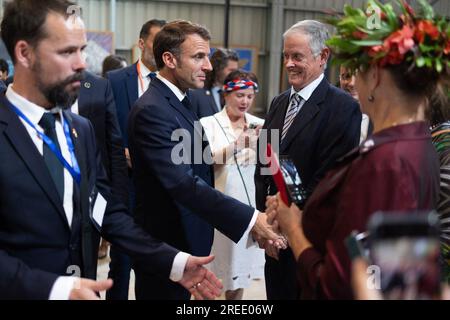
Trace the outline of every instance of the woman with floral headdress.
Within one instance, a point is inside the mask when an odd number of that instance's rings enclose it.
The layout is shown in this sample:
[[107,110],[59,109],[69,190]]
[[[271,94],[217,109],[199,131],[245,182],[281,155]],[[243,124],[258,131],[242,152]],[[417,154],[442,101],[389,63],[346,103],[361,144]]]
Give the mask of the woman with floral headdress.
[[[424,1],[420,0],[421,10],[417,13],[404,1],[396,1],[402,13],[396,14],[391,4],[381,4],[377,1],[368,0],[373,13],[368,15],[362,10],[345,6],[343,18],[332,19],[331,23],[337,28],[337,33],[328,43],[339,63],[356,72],[356,85],[362,109],[372,119],[374,127],[373,135],[336,165],[316,188],[302,212],[293,204],[289,209],[279,198],[269,197],[267,201],[268,212],[275,217],[286,235],[298,262],[298,276],[303,298],[349,299],[353,297],[350,283],[351,263],[343,240],[354,230],[365,231],[370,216],[377,211],[395,212],[400,215],[419,210],[430,210],[436,207],[439,194],[439,161],[431,139],[429,124],[425,119],[429,99],[440,79],[448,75],[450,56],[450,28],[446,20],[435,18],[432,8]],[[377,14],[377,27],[372,26],[373,14]]]
[[[258,90],[257,78],[253,73],[237,70],[232,72],[225,78],[222,90],[225,102],[225,106],[223,110],[211,116],[205,117],[200,120],[209,142],[213,156],[214,164],[215,188],[229,196],[255,207],[255,186],[253,180],[256,157],[256,143],[259,131],[265,121],[248,113]],[[244,237],[236,244],[215,229],[214,241],[211,253],[215,255],[215,259],[211,264],[211,269],[223,283],[226,300],[242,300],[244,288],[248,287],[253,279],[264,278],[264,251],[259,248],[252,238]]]

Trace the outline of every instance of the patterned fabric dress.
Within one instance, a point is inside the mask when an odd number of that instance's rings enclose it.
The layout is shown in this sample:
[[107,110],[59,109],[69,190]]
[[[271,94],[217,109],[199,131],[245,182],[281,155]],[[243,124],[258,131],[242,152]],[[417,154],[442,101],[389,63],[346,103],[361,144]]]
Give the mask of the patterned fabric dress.
[[440,157],[440,196],[437,210],[440,217],[441,225],[441,237],[443,261],[443,277],[446,282],[450,283],[450,120],[434,127],[432,130],[432,140]]

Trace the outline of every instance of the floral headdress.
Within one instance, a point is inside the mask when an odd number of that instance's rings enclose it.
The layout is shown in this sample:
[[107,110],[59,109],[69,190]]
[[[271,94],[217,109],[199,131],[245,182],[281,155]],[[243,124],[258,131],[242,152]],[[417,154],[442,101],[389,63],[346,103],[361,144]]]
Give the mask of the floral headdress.
[[379,64],[380,66],[397,65],[405,62],[410,64],[412,69],[415,65],[420,68],[424,67],[436,70],[439,73],[447,73],[450,68],[450,23],[444,18],[436,18],[432,7],[424,0],[418,0],[419,8],[417,12],[404,0],[393,0],[399,5],[401,13],[397,14],[391,4],[383,4],[376,0],[369,0],[367,10],[357,9],[345,4],[343,17],[332,17],[326,21],[337,28],[337,33],[327,43],[334,53],[334,62],[342,65],[353,71],[360,68],[364,69],[373,64]]

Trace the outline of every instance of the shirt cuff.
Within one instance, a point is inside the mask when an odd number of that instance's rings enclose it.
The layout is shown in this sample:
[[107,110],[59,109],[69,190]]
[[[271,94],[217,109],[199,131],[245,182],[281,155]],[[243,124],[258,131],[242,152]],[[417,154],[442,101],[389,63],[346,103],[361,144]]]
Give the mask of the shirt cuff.
[[181,280],[183,276],[187,261],[190,256],[190,255],[184,252],[179,252],[174,258],[170,274],[170,280],[177,282]]
[[79,280],[79,278],[70,276],[62,276],[57,278],[57,279],[53,285],[51,291],[50,290],[49,300],[69,300],[70,294],[73,288],[74,288],[74,284],[76,280]]
[[252,229],[256,222],[256,220],[258,216],[259,212],[258,210],[255,210],[252,218],[245,233],[249,233]]
[[247,244],[246,243],[246,248],[249,248],[255,245],[255,242],[251,234],[252,233],[250,233],[256,222],[259,212],[258,210],[255,210],[252,218],[245,232],[244,231],[244,235],[248,235]]

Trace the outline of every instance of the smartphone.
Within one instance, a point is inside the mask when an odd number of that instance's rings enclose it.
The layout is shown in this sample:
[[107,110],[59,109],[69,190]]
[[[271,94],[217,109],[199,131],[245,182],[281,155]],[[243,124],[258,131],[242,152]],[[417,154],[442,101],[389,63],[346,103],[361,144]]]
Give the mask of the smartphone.
[[435,212],[398,213],[392,212],[380,212],[373,215],[369,222],[370,244],[370,257],[373,265],[379,267],[380,286],[384,299],[406,300],[417,299],[436,299],[440,298],[441,276],[439,257],[440,253],[439,220]]
[[280,155],[280,167],[286,187],[288,195],[290,202],[294,202],[298,207],[302,209],[306,201],[307,195],[306,191],[303,185],[299,174],[294,163],[289,157],[285,155]]
[[368,239],[368,232],[366,232],[358,233],[357,231],[353,231],[345,240],[345,244],[351,260],[356,259],[354,258],[362,257],[366,259],[369,259]]

